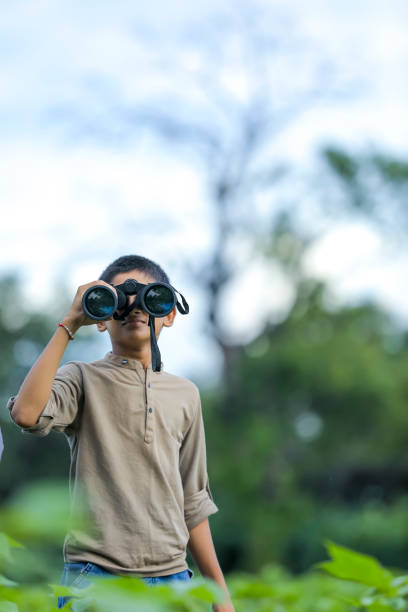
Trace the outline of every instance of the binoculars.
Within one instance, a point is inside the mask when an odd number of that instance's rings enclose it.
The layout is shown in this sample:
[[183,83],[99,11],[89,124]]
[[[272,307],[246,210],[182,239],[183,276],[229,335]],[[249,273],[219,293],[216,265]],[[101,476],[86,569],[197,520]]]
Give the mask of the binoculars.
[[112,289],[105,285],[96,285],[87,289],[84,293],[82,299],[82,306],[85,313],[91,318],[98,321],[109,319],[113,314],[113,318],[122,320],[130,313],[126,309],[121,315],[115,312],[124,310],[128,303],[128,296],[136,293],[136,299],[131,305],[131,310],[138,306],[148,314],[154,317],[163,317],[169,314],[177,303],[178,310],[184,314],[188,314],[188,306],[182,296],[184,306],[187,308],[186,312],[182,312],[176,297],[176,292],[171,285],[161,282],[155,282],[147,284],[143,284],[133,279],[127,279],[123,284],[116,286]]
[[[154,328],[154,318],[167,316],[176,305],[181,314],[188,314],[189,307],[183,295],[170,285],[166,283],[157,281],[146,284],[140,283],[134,279],[128,279],[123,283],[116,286],[112,285],[112,289],[106,285],[95,285],[87,289],[82,296],[82,308],[87,316],[97,321],[108,320],[112,315],[115,320],[124,320],[133,309],[138,307],[149,315],[152,359],[152,367],[154,371],[160,371],[160,354],[157,344]],[[135,300],[130,303],[128,295],[136,295]],[[178,300],[176,293],[180,295],[183,307]]]

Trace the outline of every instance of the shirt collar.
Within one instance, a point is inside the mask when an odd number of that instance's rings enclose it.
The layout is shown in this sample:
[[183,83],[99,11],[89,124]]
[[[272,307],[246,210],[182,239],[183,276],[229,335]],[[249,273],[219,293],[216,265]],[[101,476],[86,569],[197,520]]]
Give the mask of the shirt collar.
[[[120,367],[137,370],[140,374],[144,374],[145,370],[142,364],[139,360],[128,358],[130,357],[113,354],[111,350],[105,355],[104,360],[109,362]],[[161,374],[163,370],[163,362],[161,362],[160,371],[156,372],[153,372],[151,362],[147,367],[147,373]]]

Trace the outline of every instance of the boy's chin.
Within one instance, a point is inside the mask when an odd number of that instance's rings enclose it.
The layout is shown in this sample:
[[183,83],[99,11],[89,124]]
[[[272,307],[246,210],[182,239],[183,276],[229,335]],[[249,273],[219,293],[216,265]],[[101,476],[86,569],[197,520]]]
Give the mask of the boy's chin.
[[148,333],[144,332],[143,334],[140,330],[133,330],[128,332],[121,338],[125,343],[133,345],[142,345],[146,343],[150,343],[150,329]]

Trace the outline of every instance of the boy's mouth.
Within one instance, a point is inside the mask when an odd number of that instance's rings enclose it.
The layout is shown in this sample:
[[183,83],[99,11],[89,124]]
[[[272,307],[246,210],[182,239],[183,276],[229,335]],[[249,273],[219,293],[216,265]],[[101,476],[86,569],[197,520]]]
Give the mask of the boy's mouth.
[[139,326],[144,325],[147,323],[142,319],[138,318],[134,318],[123,322],[123,325],[128,325],[133,327],[134,326],[138,327]]

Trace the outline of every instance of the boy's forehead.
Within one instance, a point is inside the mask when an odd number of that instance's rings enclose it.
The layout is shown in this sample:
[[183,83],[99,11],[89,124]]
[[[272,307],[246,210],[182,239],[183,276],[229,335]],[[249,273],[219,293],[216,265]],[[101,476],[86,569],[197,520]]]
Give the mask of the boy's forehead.
[[128,279],[134,279],[141,283],[146,284],[156,281],[151,276],[147,274],[143,271],[138,269],[135,269],[130,271],[118,273],[112,278],[111,283],[113,285],[120,285]]

